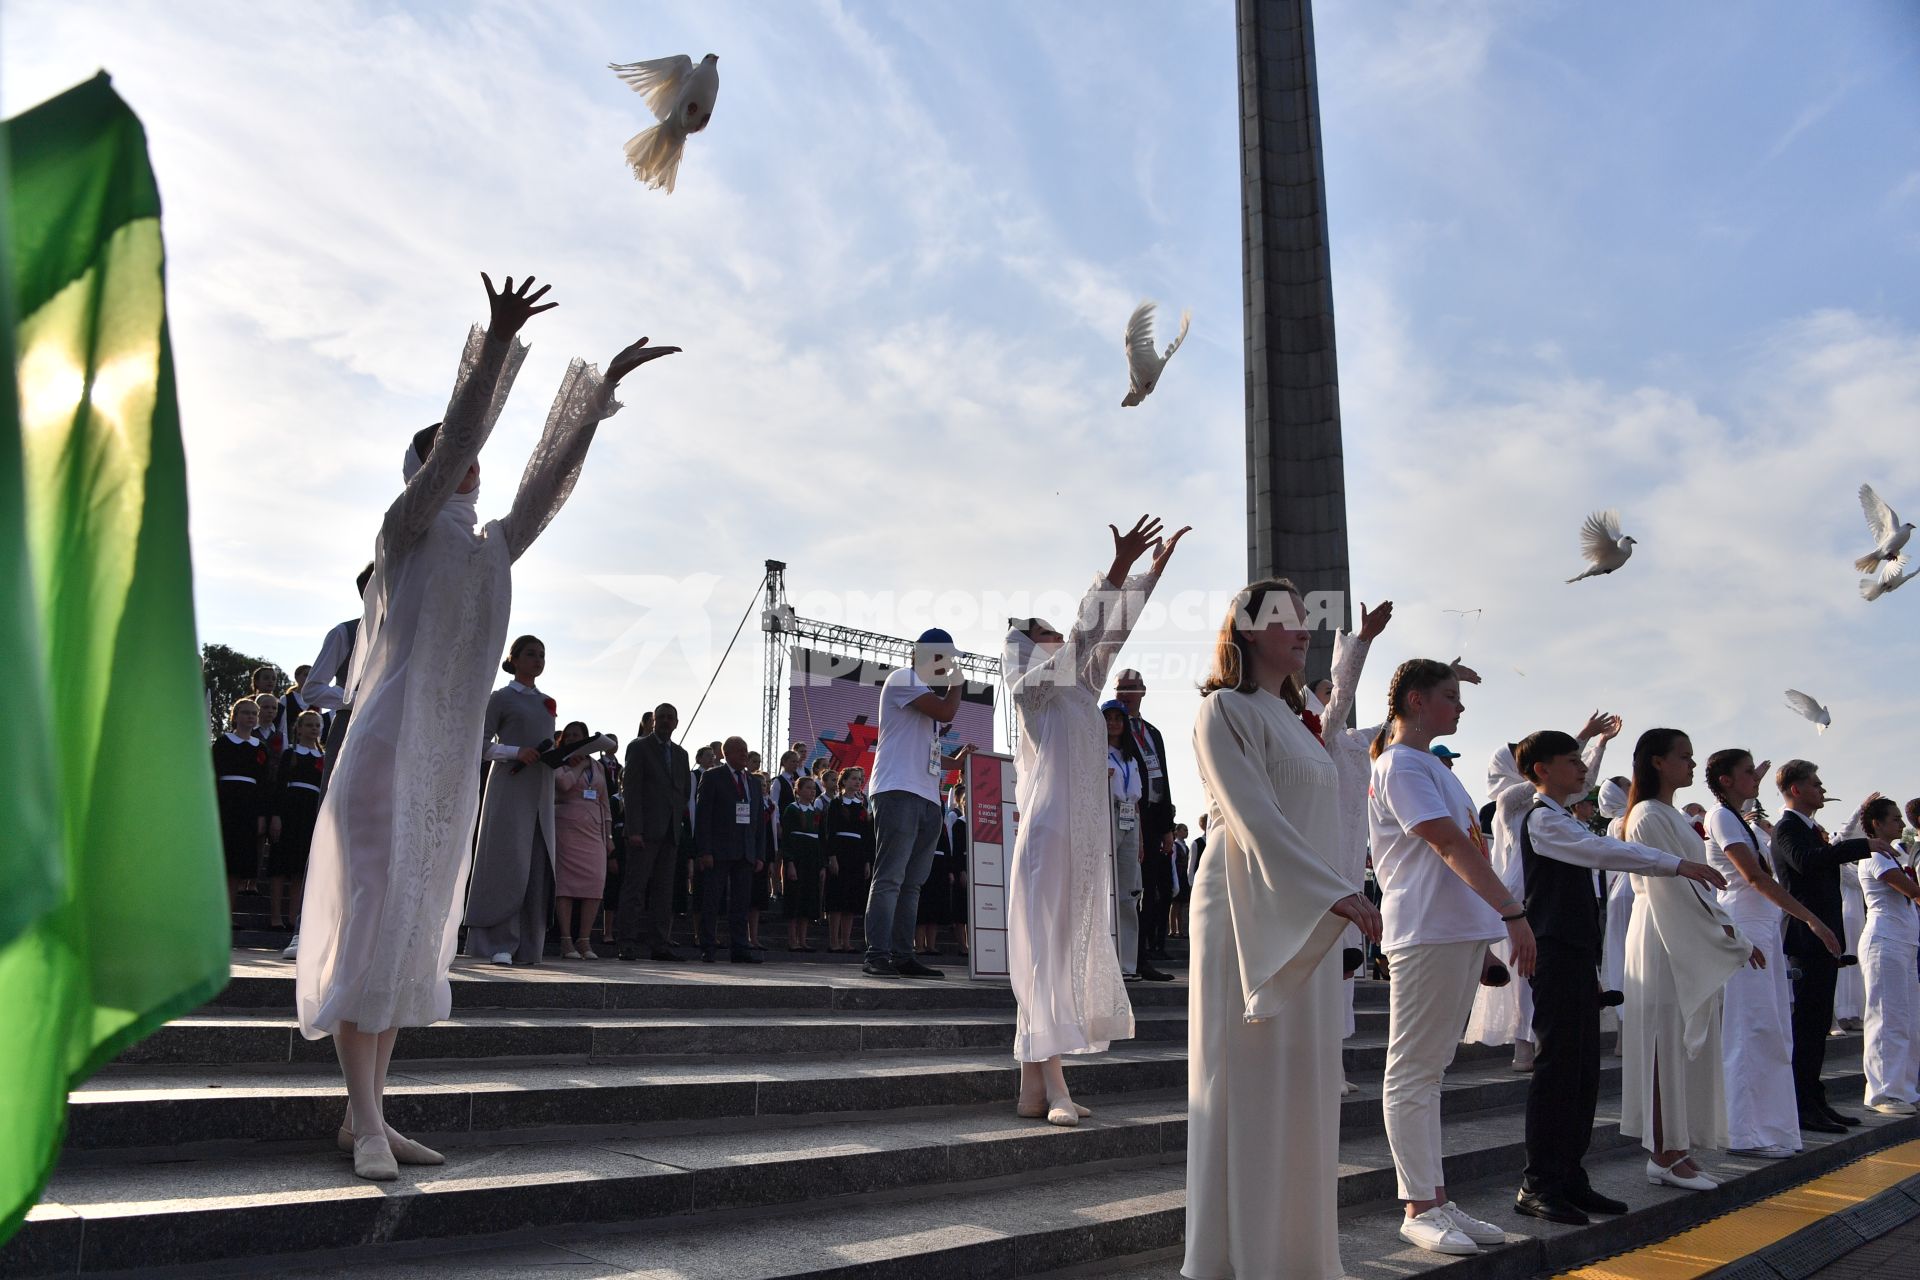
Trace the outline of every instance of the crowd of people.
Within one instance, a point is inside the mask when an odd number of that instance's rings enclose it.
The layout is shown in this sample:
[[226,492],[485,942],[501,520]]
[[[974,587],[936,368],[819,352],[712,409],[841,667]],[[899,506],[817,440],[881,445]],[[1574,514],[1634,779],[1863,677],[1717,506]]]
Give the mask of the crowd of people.
[[[553,736],[557,713],[537,687],[546,654],[537,636],[518,638],[505,661],[513,678],[489,699],[487,740],[477,757],[486,769],[465,922],[466,954],[508,965],[540,964],[555,929],[560,960],[601,960],[595,942],[623,960],[680,961],[680,939],[715,960],[719,936],[705,927],[708,857],[719,858],[714,923],[730,919],[736,878],[745,913],[740,933],[724,939],[734,962],[759,963],[763,913],[784,921],[787,953],[858,953],[851,939],[872,891],[876,852],[874,822],[862,768],[837,769],[824,749],[795,742],[771,774],[737,736],[696,747],[690,760],[673,738],[679,719],[672,703],[645,712],[623,755],[614,734],[594,734],[584,721],[569,721]],[[327,780],[327,741],[339,711],[313,706],[329,692],[304,664],[289,685],[272,666],[253,671],[254,693],[232,701],[212,750],[230,893],[253,886],[266,901],[266,929],[292,934],[282,955],[297,958],[300,908],[314,825]],[[912,956],[968,955],[969,888],[965,785],[950,777],[943,787],[939,830],[914,910]],[[749,790],[756,817],[737,857],[726,857],[726,831],[698,822],[703,778],[736,770]],[[731,814],[733,801],[721,797],[713,811]]]
[[[1493,756],[1486,804],[1475,807],[1441,739],[1458,731],[1470,667],[1417,657],[1396,667],[1379,724],[1347,728],[1365,659],[1391,619],[1391,605],[1363,611],[1358,634],[1339,634],[1330,681],[1304,685],[1312,622],[1294,585],[1277,577],[1241,589],[1221,625],[1192,738],[1207,810],[1193,841],[1176,821],[1163,734],[1140,715],[1147,686],[1135,670],[1108,675],[1182,536],[1146,516],[1122,533],[1065,632],[1038,618],[1010,619],[1001,667],[1017,721],[1017,815],[1005,891],[1019,1114],[1070,1127],[1090,1112],[1070,1095],[1062,1062],[1134,1034],[1128,982],[1164,979],[1167,940],[1178,927],[1190,942],[1186,1275],[1337,1277],[1341,1041],[1353,1032],[1352,983],[1373,947],[1390,990],[1382,1106],[1409,1243],[1469,1255],[1506,1239],[1449,1195],[1440,1139],[1443,1080],[1463,1037],[1515,1043],[1515,1065],[1532,1071],[1517,1212],[1568,1224],[1629,1208],[1594,1189],[1583,1166],[1598,1104],[1604,1011],[1618,1010],[1623,1132],[1642,1142],[1649,1182],[1694,1190],[1717,1185],[1693,1157],[1703,1147],[1772,1159],[1793,1154],[1805,1130],[1837,1132],[1860,1122],[1828,1101],[1821,1071],[1841,975],[1860,957],[1867,1107],[1906,1116],[1920,1103],[1920,887],[1912,875],[1920,806],[1869,796],[1837,842],[1816,821],[1827,799],[1816,765],[1791,759],[1770,774],[1744,747],[1710,753],[1703,778],[1715,805],[1678,807],[1679,793],[1702,779],[1691,739],[1671,727],[1640,734],[1628,775],[1604,780],[1603,757],[1622,722],[1598,711],[1575,733],[1535,728]],[[266,878],[274,910],[298,913],[296,1005],[304,1035],[333,1037],[349,1098],[340,1140],[360,1176],[381,1181],[442,1157],[385,1123],[383,1083],[396,1032],[447,1017],[455,946],[502,966],[539,963],[554,925],[564,961],[595,959],[595,924],[626,959],[676,960],[674,921],[688,915],[702,959],[759,962],[761,915],[779,901],[793,952],[824,918],[827,951],[848,951],[863,919],[863,974],[886,979],[941,979],[925,958],[950,923],[966,945],[968,862],[964,792],[946,785],[972,748],[942,746],[964,687],[950,635],[929,630],[883,686],[871,778],[787,751],[769,775],[737,735],[686,754],[672,705],[660,705],[622,752],[539,690],[547,654],[534,635],[505,643],[513,564],[562,506],[621,377],[672,348],[627,347],[603,374],[574,361],[507,517],[478,525],[478,456],[526,350],[514,339],[545,293],[507,281],[470,337],[445,420],[413,437],[362,588],[363,616],[337,626],[296,685],[236,701],[213,748],[231,879]],[[1770,824],[1757,799],[1769,779],[1785,808]],[[1850,923],[1846,884],[1859,889],[1860,923]]]

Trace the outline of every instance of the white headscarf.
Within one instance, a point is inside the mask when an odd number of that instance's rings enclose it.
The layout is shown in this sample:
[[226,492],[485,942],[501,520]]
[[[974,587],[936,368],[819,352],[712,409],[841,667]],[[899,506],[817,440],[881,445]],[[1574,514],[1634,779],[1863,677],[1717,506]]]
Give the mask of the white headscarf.
[[1617,779],[1609,779],[1599,789],[1598,804],[1601,815],[1611,820],[1625,813],[1627,799],[1627,789],[1621,786]]

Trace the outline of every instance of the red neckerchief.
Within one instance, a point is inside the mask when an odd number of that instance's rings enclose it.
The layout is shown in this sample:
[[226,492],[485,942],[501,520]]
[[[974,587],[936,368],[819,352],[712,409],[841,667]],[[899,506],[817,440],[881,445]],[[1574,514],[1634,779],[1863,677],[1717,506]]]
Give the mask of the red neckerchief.
[[1300,714],[1303,722],[1310,730],[1315,738],[1325,747],[1324,728],[1321,717],[1311,709],[1303,709]]

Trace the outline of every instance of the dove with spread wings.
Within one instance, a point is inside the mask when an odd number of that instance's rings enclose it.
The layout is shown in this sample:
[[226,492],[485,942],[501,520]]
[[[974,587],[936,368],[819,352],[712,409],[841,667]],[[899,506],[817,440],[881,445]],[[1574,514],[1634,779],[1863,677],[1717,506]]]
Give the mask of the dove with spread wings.
[[1582,556],[1590,565],[1584,572],[1566,581],[1570,584],[1589,577],[1610,574],[1627,564],[1637,539],[1622,534],[1619,513],[1611,509],[1592,513],[1583,524],[1580,535]]
[[1858,492],[1870,533],[1876,544],[1873,551],[1853,562],[1855,569],[1862,573],[1871,573],[1884,561],[1895,560],[1908,542],[1915,528],[1913,523],[1900,521],[1896,514],[1869,484],[1862,484]]
[[1155,388],[1166,364],[1182,344],[1189,331],[1191,316],[1190,310],[1183,310],[1179,332],[1163,354],[1156,352],[1154,336],[1154,319],[1156,303],[1144,300],[1134,311],[1126,327],[1125,340],[1131,387],[1121,403],[1123,407],[1137,407]]
[[1817,734],[1823,734],[1831,723],[1830,711],[1809,695],[1794,689],[1787,689],[1785,693],[1786,704],[1791,710],[1814,724]]
[[609,66],[626,84],[642,95],[660,123],[630,138],[625,147],[625,156],[636,178],[652,189],[674,190],[676,175],[687,137],[704,129],[712,117],[718,90],[717,55],[708,54],[697,65],[687,55]]

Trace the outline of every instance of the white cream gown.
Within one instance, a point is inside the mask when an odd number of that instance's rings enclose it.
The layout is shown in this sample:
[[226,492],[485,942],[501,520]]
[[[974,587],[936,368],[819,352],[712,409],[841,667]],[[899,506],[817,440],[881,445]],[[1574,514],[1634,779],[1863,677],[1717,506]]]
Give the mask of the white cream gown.
[[[1710,841],[1707,846],[1708,861],[1728,880],[1728,888],[1717,893],[1719,904],[1743,936],[1766,953],[1768,967],[1761,971],[1745,965],[1730,977],[1724,992],[1722,1032],[1723,1080],[1727,1103],[1729,1148],[1746,1149],[1777,1146],[1796,1151],[1803,1149],[1791,1065],[1791,989],[1782,948],[1785,913],[1746,882],[1734,864]],[[1763,834],[1755,828],[1748,843],[1771,870],[1771,856]]]
[[527,348],[492,340],[477,325],[469,335],[455,391],[430,457],[410,478],[382,521],[348,688],[352,716],[317,819],[304,895],[295,1002],[303,1036],[316,1040],[349,1020],[365,1032],[431,1024],[450,1013],[449,975],[468,875],[478,796],[482,719],[504,646],[511,601],[510,568],[567,500],[599,421],[619,408],[598,371],[576,359],[568,369],[507,516],[476,530],[476,494],[454,492],[492,431]]
[[1008,871],[1008,964],[1016,1005],[1015,1058],[1038,1063],[1057,1055],[1105,1051],[1112,1040],[1132,1038],[1135,1024],[1113,938],[1114,855],[1105,721],[1097,702],[1108,672],[1157,579],[1140,573],[1116,589],[1102,574],[1086,592],[1066,644],[1050,655],[1039,655],[1023,630],[1008,631],[1002,665],[1020,725],[1016,789],[1019,823]]
[[[1732,926],[1710,891],[1685,878],[1634,876],[1635,902],[1625,951],[1621,1133],[1638,1138],[1649,1152],[1658,1152],[1653,1132],[1654,1088],[1657,1077],[1664,1148],[1674,1150],[1727,1147],[1727,1115],[1722,1075],[1721,1006],[1725,983],[1748,961],[1754,946]],[[1652,799],[1635,804],[1625,825],[1625,838],[1702,864],[1706,861],[1705,844],[1688,819],[1672,806]]]
[[1188,1185],[1184,1275],[1199,1280],[1329,1280],[1342,1274],[1337,1229],[1341,1087],[1341,975],[1338,942],[1346,923],[1328,909],[1354,891],[1340,864],[1337,770],[1326,750],[1285,702],[1270,693],[1223,690],[1204,697],[1193,734],[1199,769],[1210,805],[1209,848],[1197,871],[1190,905]]
[[[1843,864],[1840,873],[1844,937],[1840,939],[1844,952],[1857,956],[1867,920],[1867,909],[1864,892],[1856,874],[1857,866]],[[1835,1019],[1865,1019],[1865,986],[1863,968],[1857,964],[1840,969],[1836,977],[1834,1011]]]

